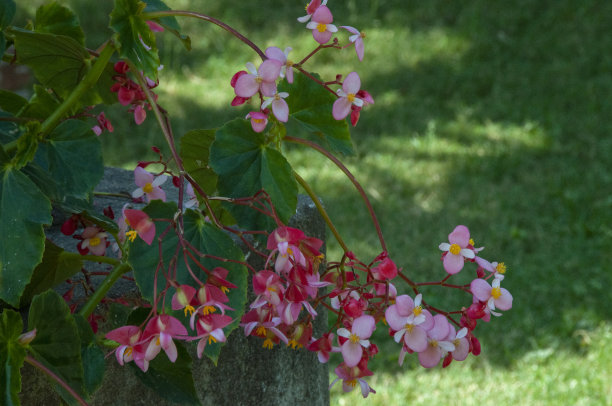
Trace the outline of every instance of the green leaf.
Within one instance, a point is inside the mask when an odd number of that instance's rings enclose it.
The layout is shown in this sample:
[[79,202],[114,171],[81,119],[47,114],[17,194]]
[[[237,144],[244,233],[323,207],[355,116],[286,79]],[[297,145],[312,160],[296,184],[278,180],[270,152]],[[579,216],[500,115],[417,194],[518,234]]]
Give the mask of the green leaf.
[[84,34],[77,17],[71,10],[55,2],[39,6],[36,12],[36,17],[34,27],[35,32],[63,35],[72,38],[80,44],[84,46]]
[[84,317],[79,314],[73,314],[77,326],[81,343],[81,357],[84,374],[84,388],[86,393],[90,395],[94,393],[100,386],[104,377],[106,366],[105,364],[104,353],[96,344],[94,334],[90,325]]
[[29,284],[27,285],[21,298],[21,302],[22,306],[28,304],[33,296],[53,287],[66,280],[76,273],[80,271],[84,262],[73,254],[66,251],[56,245],[48,239],[46,239],[42,262],[35,268]]
[[0,31],[4,30],[4,29],[10,25],[15,14],[16,10],[16,6],[13,0],[0,0]]
[[[192,210],[187,210],[184,216],[184,238],[201,253],[241,262],[245,261],[242,251],[226,233],[218,229],[205,220],[203,216]],[[240,263],[223,261],[206,257],[198,259],[209,271],[217,267],[222,267],[228,270],[227,280],[238,287],[227,292],[229,300],[228,305],[235,310],[227,312],[235,321],[224,329],[226,336],[237,327],[245,309],[247,285],[247,268]],[[158,249],[157,245],[148,246],[141,239],[137,239],[130,248],[130,264],[134,270],[134,276],[144,298],[153,303],[153,295],[155,272],[159,259]],[[152,218],[172,218],[178,209],[175,203],[165,203],[155,200],[143,210]],[[197,288],[199,287],[189,274],[182,255],[180,255],[176,264],[176,279],[179,284],[189,284]],[[178,239],[175,233],[169,233],[164,238],[162,244],[162,254],[166,264],[176,251]],[[208,344],[205,352],[215,363],[223,343]],[[205,273],[199,269],[196,263],[189,260],[190,267],[202,282],[206,282],[207,278]],[[166,223],[157,222],[156,227],[157,237],[163,232]],[[160,271],[158,277],[163,278]],[[158,281],[158,286],[163,282]]]
[[[30,309],[28,326],[30,330],[36,328],[37,332],[36,337],[30,344],[30,349],[34,357],[60,377],[73,389],[79,394],[84,395],[84,383],[81,353],[81,342],[77,325],[66,303],[56,292],[50,290],[34,297]],[[67,403],[74,404],[74,399],[68,393],[57,384],[53,384],[57,391]]]
[[[267,192],[281,220],[286,223],[295,212],[297,201],[297,185],[293,176],[292,168],[283,156],[276,150],[267,146],[263,135],[254,132],[247,120],[236,119],[227,123],[217,131],[216,137],[211,147],[210,158],[210,165],[219,176],[218,187],[219,191],[222,195],[236,198],[252,196],[262,189]],[[260,216],[256,216],[257,212],[244,206],[231,205],[229,210],[241,226],[248,229],[269,228],[273,223]]]
[[134,363],[130,363],[132,369],[138,378],[147,386],[153,389],[162,397],[170,401],[175,402],[181,405],[201,405],[196,392],[192,374],[192,361],[190,356],[181,343],[176,343],[178,357],[174,363],[170,362],[164,354],[160,354],[150,362],[149,367],[146,373],[142,372]]
[[193,130],[185,134],[180,140],[181,156],[185,170],[189,173],[202,189],[208,194],[214,194],[217,184],[217,176],[213,170],[209,167],[209,155],[210,147],[215,137],[215,130]]
[[14,115],[18,113],[20,109],[24,107],[27,103],[27,99],[13,92],[5,90],[0,89],[0,109],[5,111]]
[[100,140],[95,135],[86,123],[76,120],[68,120],[63,122],[52,131],[46,144],[41,144],[39,150],[46,155],[51,176],[55,179],[60,190],[65,194],[85,199],[102,178],[104,169],[103,164]]
[[11,165],[18,169],[20,169],[34,159],[39,143],[39,135],[41,126],[40,122],[33,121],[26,124],[26,132],[19,137],[17,141],[17,150],[14,157],[11,161]]
[[10,33],[14,36],[16,52],[18,57],[18,63],[25,64],[31,68],[36,78],[46,87],[53,89],[62,96],[68,95],[77,85],[88,69],[89,54],[80,43],[68,36],[33,32],[19,29],[11,29]]
[[332,115],[332,107],[336,98],[331,93],[315,82],[304,75],[296,72],[293,84],[282,82],[278,90],[290,93],[286,100],[290,111],[289,121],[286,123],[287,135],[308,139],[320,145],[334,153],[348,154],[349,155],[354,153],[348,125],[346,120],[335,120]]
[[[18,125],[14,122],[8,121],[0,121],[0,145],[8,143],[13,141],[17,139],[21,134],[21,130]],[[0,111],[0,118],[9,118],[13,115],[1,112]],[[0,93],[0,98],[2,96]]]
[[23,329],[22,319],[19,313],[6,308],[0,316],[0,400],[4,406],[20,405],[18,394],[21,390],[21,379],[20,370],[23,365],[26,354],[26,349],[17,341]]
[[115,0],[115,7],[111,13],[110,28],[116,32],[116,42],[119,48],[119,54],[120,58],[129,60],[137,66],[139,70],[142,70],[146,76],[154,80],[157,78],[157,70],[160,65],[159,57],[157,51],[155,36],[141,16],[146,4],[138,0]]
[[[180,28],[178,23],[175,17],[165,17],[153,20],[161,25],[167,30],[177,37],[183,44],[185,48],[189,51],[191,50],[191,40],[189,36],[184,35],[180,33]],[[145,12],[150,12],[172,10],[160,0],[148,0],[146,5]]]
[[59,102],[43,87],[36,84],[34,87],[34,93],[27,104],[21,109],[17,115],[22,117],[35,118],[43,120],[52,114],[59,105]]
[[51,223],[51,205],[49,200],[27,176],[4,163],[7,157],[0,153],[0,169],[2,167],[0,187],[0,239],[0,298],[15,307],[19,305],[19,299],[30,280],[34,269],[42,261],[45,237],[42,225]]

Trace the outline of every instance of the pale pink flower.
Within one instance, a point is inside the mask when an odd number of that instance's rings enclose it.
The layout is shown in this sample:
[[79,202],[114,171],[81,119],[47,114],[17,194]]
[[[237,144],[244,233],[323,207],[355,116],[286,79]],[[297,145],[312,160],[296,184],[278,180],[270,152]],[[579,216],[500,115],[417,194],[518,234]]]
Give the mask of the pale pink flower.
[[327,43],[331,38],[332,34],[338,31],[337,27],[331,23],[333,22],[333,16],[330,10],[326,6],[320,5],[312,15],[312,20],[306,26],[306,28],[311,29],[313,34],[313,37],[318,43],[323,44]]
[[359,107],[363,106],[364,102],[361,98],[357,97],[357,93],[359,92],[361,84],[359,75],[355,72],[351,72],[347,76],[342,84],[342,88],[337,90],[339,98],[333,103],[332,114],[335,120],[343,120],[351,111],[351,106],[355,105],[355,106]]
[[246,63],[247,70],[251,73],[243,74],[237,78],[234,89],[237,96],[244,98],[249,98],[256,94],[259,90],[265,96],[273,96],[276,92],[276,80],[279,76],[282,65],[279,61],[272,59],[266,59],[257,70],[251,62]]
[[453,359],[458,361],[462,361],[466,359],[469,353],[470,346],[469,341],[467,338],[468,329],[464,327],[457,332],[451,324],[449,334],[446,338],[445,341],[451,342],[454,346],[455,349],[451,352]]
[[198,205],[198,200],[191,183],[187,183],[187,185],[185,191],[187,195],[188,199],[185,202],[183,206],[185,208],[190,208]]
[[302,17],[299,17],[297,20],[302,23],[308,22],[313,14],[319,6],[327,4],[327,0],[313,0],[306,6],[305,10],[306,8],[307,15]]
[[419,362],[423,367],[428,368],[436,366],[445,353],[454,351],[455,349],[454,345],[450,342],[446,340],[448,336],[451,327],[447,319],[444,315],[438,314],[433,317],[434,321],[433,327],[427,331],[428,341],[427,348],[423,351],[418,353]]
[[166,202],[166,194],[160,187],[168,178],[168,176],[163,175],[155,177],[149,172],[139,166],[134,169],[135,182],[138,188],[132,192],[132,197],[137,198],[145,196],[147,202],[158,199]]
[[286,92],[279,92],[281,93],[276,93],[271,97],[267,99],[262,103],[261,108],[264,109],[271,105],[272,111],[274,115],[279,121],[284,122],[288,122],[289,109],[288,105],[284,99],[290,95]]
[[454,229],[454,231],[448,235],[449,243],[442,243],[438,246],[440,250],[445,251],[443,262],[445,270],[450,274],[455,274],[462,270],[466,258],[471,259],[475,257],[475,254],[473,250],[468,248],[470,237],[469,229],[466,226],[460,225]]
[[178,356],[176,345],[173,341],[173,338],[181,339],[185,339],[188,334],[187,330],[179,320],[169,315],[162,314],[154,317],[148,322],[143,334],[143,340],[150,340],[146,350],[144,359],[146,365],[159,354],[162,348],[171,362],[175,362]]
[[266,127],[268,122],[268,116],[264,113],[260,111],[253,111],[249,112],[246,118],[250,120],[253,131],[259,133],[263,131]]
[[512,306],[513,297],[508,290],[500,287],[501,279],[497,278],[494,279],[491,285],[483,279],[477,278],[470,283],[470,290],[476,299],[482,302],[486,302],[488,307],[492,314],[497,315],[497,313],[493,312],[496,308],[502,310],[509,310]]
[[340,352],[340,348],[333,345],[334,333],[325,333],[322,337],[314,341],[307,346],[307,349],[311,351],[317,352],[318,361],[322,363],[327,363],[330,357],[330,353],[335,352]]
[[[121,345],[114,350],[114,352],[118,363],[123,366],[127,362],[132,361],[136,359],[141,360],[144,358],[144,349],[140,340],[142,333],[139,327],[130,325],[126,325],[110,331],[104,336],[110,340],[115,341]],[[144,371],[142,362],[136,362]]]
[[356,28],[349,26],[340,26],[353,34],[349,37],[349,41],[354,44],[357,55],[360,61],[364,60],[363,59],[364,51],[364,47],[363,38],[365,38],[365,33],[359,32]]
[[374,375],[373,373],[367,369],[367,366],[361,367],[361,363],[358,367],[349,367],[346,363],[342,363],[334,370],[338,377],[330,384],[329,389],[331,389],[338,380],[342,378],[343,384],[343,392],[351,392],[359,383],[362,395],[365,399],[370,393],[376,393],[362,377]]
[[258,295],[254,302],[249,306],[252,308],[260,307],[267,303],[277,307],[281,302],[283,300],[285,288],[282,283],[280,276],[276,273],[268,270],[263,270],[253,276],[253,292]]
[[97,227],[93,226],[89,227],[86,227],[81,235],[83,239],[80,244],[80,247],[83,251],[87,249],[91,255],[104,256],[106,251],[107,245],[107,234]]
[[293,62],[288,59],[288,55],[292,48],[288,47],[283,51],[277,47],[270,47],[266,49],[265,53],[268,58],[273,59],[278,61],[282,64],[282,68],[280,73],[280,77],[286,77],[288,83],[293,83]]
[[136,235],[140,236],[149,246],[151,244],[155,236],[156,232],[154,223],[147,214],[140,210],[130,209],[125,209],[124,212],[125,221],[133,230],[126,233],[130,239],[130,241],[134,241]]
[[196,325],[197,336],[189,339],[189,341],[199,339],[197,347],[197,354],[198,358],[201,358],[207,342],[209,344],[219,342],[225,342],[226,338],[223,329],[232,322],[232,318],[230,316],[218,314],[209,314],[211,315],[200,316]]
[[423,310],[421,306],[422,295],[418,294],[414,301],[407,295],[397,296],[395,304],[388,307],[385,313],[385,319],[394,332],[394,340],[398,343],[403,339],[405,345],[413,351],[418,352],[424,351],[427,347],[427,329],[433,327],[433,319],[431,315],[427,310]]
[[364,315],[355,319],[351,328],[351,331],[345,328],[338,329],[337,334],[340,337],[348,338],[341,347],[341,351],[346,365],[350,367],[356,366],[359,362],[363,354],[363,348],[367,348],[371,345],[368,339],[372,334],[375,329],[375,318],[369,315]]

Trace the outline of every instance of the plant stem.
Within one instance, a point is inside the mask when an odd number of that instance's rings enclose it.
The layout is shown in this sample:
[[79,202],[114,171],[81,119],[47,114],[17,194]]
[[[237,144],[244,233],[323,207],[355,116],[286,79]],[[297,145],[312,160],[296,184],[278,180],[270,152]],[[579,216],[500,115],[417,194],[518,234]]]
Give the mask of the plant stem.
[[166,11],[160,11],[144,13],[143,12],[142,17],[148,20],[153,19],[157,19],[165,17],[173,16],[194,17],[214,24],[224,29],[253,49],[261,58],[262,60],[266,60],[267,58],[264,52],[250,40],[235,29],[221,21],[212,17],[197,12],[174,10],[168,10]]
[[321,204],[318,198],[308,183],[298,174],[294,170],[294,176],[309,196],[315,205],[336,239],[341,246],[344,252],[350,252],[334,225],[323,206]]
[[120,277],[131,270],[131,266],[126,263],[119,263],[111,272],[85,304],[78,313],[86,318],[92,314],[100,301],[104,298],[109,290]]
[[289,136],[285,136],[284,140],[305,145],[310,147],[318,151],[332,161],[349,179],[353,184],[362,198],[367,208],[377,233],[383,251],[387,252],[387,249],[380,225],[372,206],[363,188],[344,164],[337,158],[320,146],[313,142],[303,139]]
[[87,255],[83,255],[76,253],[66,251],[62,253],[62,256],[65,256],[71,259],[83,260],[87,261],[105,263],[110,264],[116,266],[120,264],[120,261],[115,258],[105,256]]
[[72,388],[60,377],[44,365],[31,356],[27,354],[24,360],[47,375],[61,386],[82,406],[88,406],[88,404]]
[[113,46],[109,41],[92,67],[77,86],[56,110],[42,123],[41,130],[42,136],[50,133],[64,116],[73,106],[98,80],[105,68],[115,50]]

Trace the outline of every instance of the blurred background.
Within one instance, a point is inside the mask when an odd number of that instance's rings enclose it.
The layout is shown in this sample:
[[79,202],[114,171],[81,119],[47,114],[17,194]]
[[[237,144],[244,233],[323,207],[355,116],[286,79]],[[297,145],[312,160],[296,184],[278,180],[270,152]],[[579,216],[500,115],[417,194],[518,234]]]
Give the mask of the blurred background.
[[[335,25],[351,25],[366,33],[364,61],[359,63],[353,48],[320,52],[305,67],[329,80],[356,70],[376,103],[366,108],[352,133],[356,154],[344,160],[365,188],[379,216],[392,258],[416,281],[440,280],[444,275],[438,247],[457,224],[467,224],[485,259],[507,263],[508,270],[503,285],[514,295],[514,308],[488,324],[480,322],[475,332],[482,344],[482,355],[425,371],[411,355],[401,368],[396,362],[400,347],[382,330],[374,338],[381,350],[369,368],[376,373],[368,382],[378,393],[363,401],[357,391],[344,395],[339,384],[332,390],[332,404],[456,404],[460,405],[551,404],[593,405],[612,404],[612,28],[612,2],[603,0],[511,0],[507,1],[401,0],[329,0]],[[177,137],[192,129],[217,127],[229,119],[246,115],[249,107],[231,108],[230,77],[248,61],[259,62],[251,49],[217,27],[197,20],[181,19],[182,32],[191,36],[193,49],[189,53],[171,34],[157,34],[164,71],[160,73],[159,102],[169,112]],[[305,14],[303,1],[166,0],[171,8],[197,11],[221,19],[252,39],[260,48],[292,46],[292,60],[299,60],[316,46],[312,36],[296,18]],[[322,156],[297,146],[286,150],[291,165],[311,184],[324,201],[333,220],[351,248],[366,263],[381,251],[363,203],[347,179]],[[132,169],[138,160],[156,159],[149,147],[165,143],[152,118],[139,127],[121,105],[105,109],[116,130],[101,136],[107,164]],[[79,14],[89,47],[96,49],[111,33],[107,27],[112,0],[91,2],[62,0]],[[470,299],[434,287],[423,292],[429,303],[438,307],[459,307]],[[19,23],[32,17],[41,0],[18,1]],[[330,236],[327,251],[332,261],[342,252]],[[466,284],[472,275],[460,275],[451,280]],[[346,41],[346,32],[339,32],[340,41]]]

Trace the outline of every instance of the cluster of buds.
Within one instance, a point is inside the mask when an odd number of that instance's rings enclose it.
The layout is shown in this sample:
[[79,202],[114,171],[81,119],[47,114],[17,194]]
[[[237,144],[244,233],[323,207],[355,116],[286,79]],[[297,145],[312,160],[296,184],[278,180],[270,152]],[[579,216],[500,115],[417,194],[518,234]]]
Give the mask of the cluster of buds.
[[[130,106],[128,111],[133,113],[135,124],[140,125],[146,118],[146,109],[150,110],[151,106],[147,101],[146,95],[141,86],[129,78],[127,74],[129,70],[128,64],[123,61],[119,61],[114,65],[114,69],[117,74],[112,77],[116,81],[111,87],[111,91],[117,94],[119,103],[125,106]],[[148,90],[157,87],[158,83],[144,76]],[[157,95],[151,91],[155,100],[157,100]]]
[[[279,122],[287,122],[289,118],[289,107],[285,99],[290,95],[286,92],[277,92],[277,83],[279,79],[285,78],[289,84],[293,83],[294,68],[302,68],[289,59],[289,54],[292,48],[288,47],[283,50],[274,46],[266,49],[264,62],[257,68],[251,61],[246,64],[247,70],[241,70],[234,74],[230,82],[236,94],[230,105],[236,106],[246,103],[254,96],[259,95],[260,107],[258,111],[250,111],[245,118],[250,119],[252,128],[256,132],[264,132],[271,112]],[[361,81],[357,72],[351,72],[341,84],[338,79],[341,75],[333,82],[343,86],[335,92],[338,98],[333,106],[332,113],[335,120],[344,120],[350,113],[350,120],[354,127],[357,123],[361,109],[366,105],[375,103],[372,97],[367,91],[360,89]],[[306,27],[312,30],[314,40],[321,45],[328,43],[334,33],[338,31],[337,27],[331,23],[333,19],[332,13],[326,5],[327,1],[313,0],[306,7],[307,15],[298,19],[298,21],[307,23]],[[351,34],[347,46],[354,45],[360,62],[363,58],[364,48],[363,39],[365,35],[359,32],[356,28],[348,26],[341,26]],[[319,83],[332,92],[327,83]],[[319,51],[320,46],[313,53]],[[336,38],[333,43],[338,43]]]

